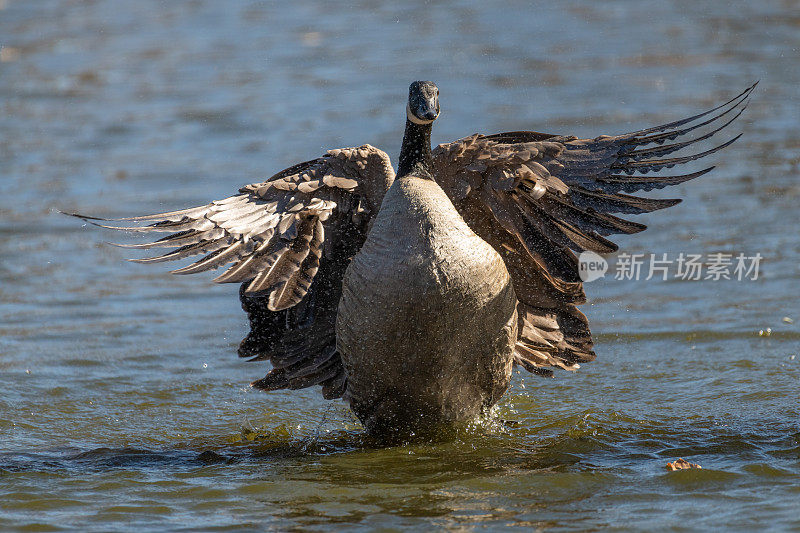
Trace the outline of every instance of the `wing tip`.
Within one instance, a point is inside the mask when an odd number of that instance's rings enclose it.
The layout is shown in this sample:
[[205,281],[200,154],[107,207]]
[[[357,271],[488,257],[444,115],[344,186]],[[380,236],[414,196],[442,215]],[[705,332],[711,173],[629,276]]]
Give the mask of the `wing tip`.
[[733,104],[729,110],[738,106],[749,98],[753,91],[760,81],[760,79],[732,98],[717,106],[704,112],[682,119],[652,127],[642,129],[617,136],[617,138],[629,138],[664,131],[691,123],[716,111]]
[[85,215],[75,212],[70,212],[64,211],[60,209],[56,209],[57,212],[61,214],[66,216],[78,218],[87,221],[97,220],[100,221],[108,221],[109,219],[104,218]]
[[112,246],[120,248],[129,249],[141,248],[142,246],[141,245],[133,244],[126,244],[118,243],[107,241],[103,241],[101,242],[105,245]]

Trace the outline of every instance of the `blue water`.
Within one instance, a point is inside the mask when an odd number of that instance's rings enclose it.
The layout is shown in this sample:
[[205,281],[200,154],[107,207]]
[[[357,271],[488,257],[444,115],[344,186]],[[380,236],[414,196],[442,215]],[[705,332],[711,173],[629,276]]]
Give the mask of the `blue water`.
[[[548,530],[800,530],[800,339],[798,206],[800,157],[800,17],[793,2],[569,1],[533,4],[526,2],[273,2],[0,0],[0,511],[0,530],[226,530],[491,530],[509,527]],[[653,196],[685,198],[678,207],[636,218],[650,226],[645,233],[616,239],[627,253],[760,254],[764,257],[757,280],[598,280],[586,285],[598,359],[574,374],[559,373],[554,381],[520,374],[498,408],[497,419],[438,442],[383,448],[371,443],[342,402],[324,402],[316,390],[262,394],[246,387],[269,368],[237,360],[234,349],[247,330],[235,287],[210,284],[210,276],[174,277],[163,268],[125,263],[132,253],[102,244],[118,237],[56,214],[57,209],[117,217],[203,204],[333,147],[375,144],[396,158],[402,136],[407,86],[414,79],[432,79],[441,87],[442,114],[434,129],[434,144],[471,134],[526,129],[591,137],[624,132],[703,111],[761,79],[751,105],[732,129],[746,135],[710,160],[718,167],[710,175]],[[703,469],[669,473],[664,466],[681,456]]]

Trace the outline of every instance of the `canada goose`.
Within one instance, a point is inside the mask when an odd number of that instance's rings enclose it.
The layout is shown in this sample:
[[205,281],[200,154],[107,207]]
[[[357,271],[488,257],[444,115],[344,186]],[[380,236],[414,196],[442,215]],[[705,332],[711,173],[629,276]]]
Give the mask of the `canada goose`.
[[[640,232],[647,227],[611,214],[638,214],[673,206],[679,199],[650,199],[624,194],[677,184],[701,176],[715,167],[670,177],[641,175],[705,157],[733,143],[738,136],[709,150],[682,157],[662,157],[714,135],[742,114],[755,84],[721,106],[689,118],[621,135],[585,139],[526,131],[471,136],[430,149],[431,127],[439,113],[439,89],[431,82],[415,82],[410,86],[405,133],[396,177],[387,154],[371,146],[331,150],[323,156],[285,169],[266,181],[245,186],[235,196],[190,209],[116,220],[148,223],[133,227],[106,226],[93,221],[106,220],[74,214],[99,226],[132,231],[170,233],[154,242],[126,246],[176,248],[164,255],[132,261],[150,264],[204,254],[201,259],[172,273],[191,274],[230,265],[215,281],[241,283],[240,298],[252,329],[239,347],[239,356],[272,362],[272,371],[251,385],[262,390],[298,389],[320,384],[325,399],[344,397],[371,434],[397,434],[470,419],[498,401],[508,387],[513,363],[539,375],[551,375],[554,368],[573,370],[596,357],[586,317],[576,307],[586,301],[574,252],[610,253],[618,248],[605,236]],[[723,123],[708,133],[686,141],[663,144],[717,121]]]

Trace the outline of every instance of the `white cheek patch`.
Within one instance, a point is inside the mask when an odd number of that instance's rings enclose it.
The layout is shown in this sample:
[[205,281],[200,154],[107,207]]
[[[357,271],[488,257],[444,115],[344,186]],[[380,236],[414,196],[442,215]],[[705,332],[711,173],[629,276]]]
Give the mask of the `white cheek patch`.
[[413,123],[421,125],[431,124],[435,120],[424,120],[417,117],[412,113],[410,108],[410,104],[407,104],[407,118]]

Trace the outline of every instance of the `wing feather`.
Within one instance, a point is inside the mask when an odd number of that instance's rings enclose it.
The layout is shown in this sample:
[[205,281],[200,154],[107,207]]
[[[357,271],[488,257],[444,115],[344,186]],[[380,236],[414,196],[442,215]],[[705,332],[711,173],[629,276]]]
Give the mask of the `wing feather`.
[[694,179],[711,171],[713,166],[694,172],[665,176],[644,175],[710,156],[735,142],[742,134],[709,149],[685,155],[663,157],[707,141],[727,128],[744,112],[756,83],[724,103],[691,117],[621,135],[585,139],[532,132],[509,132],[486,136],[476,134],[438,147],[433,153],[436,178],[471,228],[505,257],[519,299],[520,337],[517,347],[517,362],[525,368],[546,375],[548,366],[574,370],[579,363],[594,358],[587,320],[576,307],[584,299],[575,252],[609,253],[618,249],[608,235],[639,233],[647,226],[615,216],[646,213],[676,205],[681,199],[654,199],[625,194],[656,189]]
[[[340,358],[335,348],[335,314],[345,269],[350,259],[363,243],[370,217],[378,211],[384,194],[395,177],[387,154],[366,144],[362,147],[331,150],[322,157],[295,165],[280,172],[263,182],[242,187],[237,194],[202,206],[150,215],[109,220],[72,213],[68,213],[100,227],[139,233],[159,232],[169,234],[151,242],[118,245],[136,249],[171,248],[161,255],[131,260],[140,263],[159,263],[202,255],[195,262],[171,272],[175,274],[192,274],[226,267],[213,281],[223,283],[242,283],[240,297],[251,321],[251,331],[240,347],[240,354],[255,360],[269,359],[274,365],[273,371],[252,385],[263,389],[298,388],[320,384],[326,397],[342,396],[346,382]],[[342,258],[323,261],[326,253]],[[123,222],[117,226],[106,222]]]

